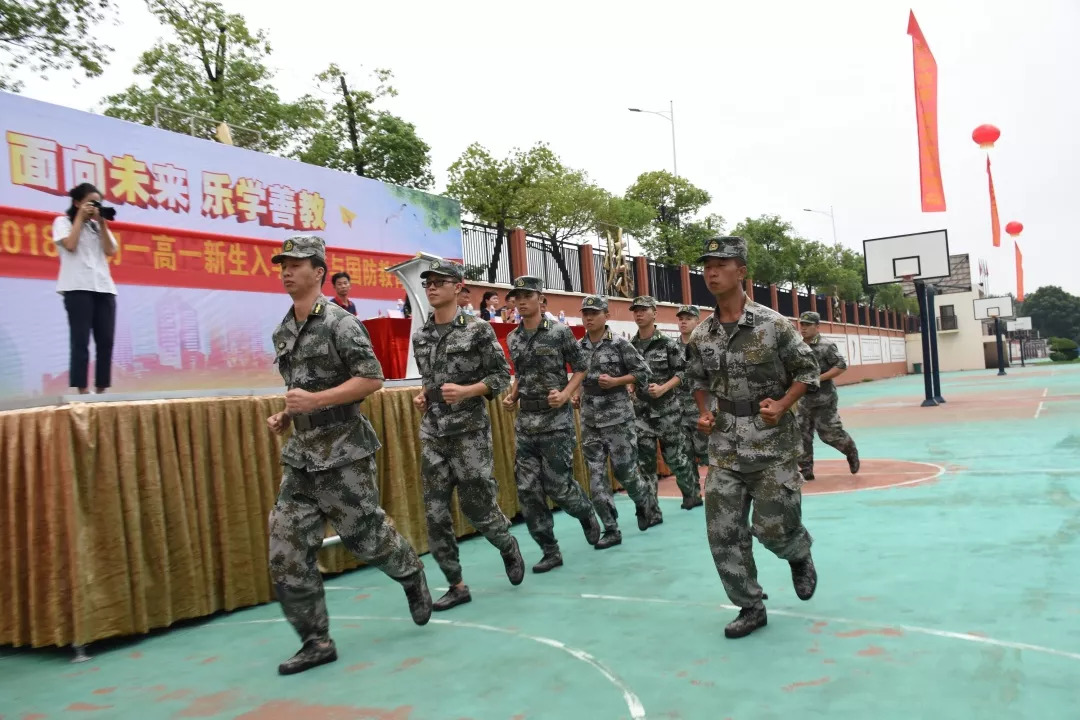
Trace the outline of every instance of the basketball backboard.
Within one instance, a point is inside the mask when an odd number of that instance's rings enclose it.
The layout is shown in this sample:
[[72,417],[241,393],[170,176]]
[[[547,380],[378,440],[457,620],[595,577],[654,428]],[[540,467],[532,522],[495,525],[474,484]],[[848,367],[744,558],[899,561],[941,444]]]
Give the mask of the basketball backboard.
[[1031,330],[1032,326],[1031,317],[1020,317],[1007,323],[1007,330],[1010,332]]
[[882,285],[902,282],[907,277],[914,281],[931,280],[948,277],[951,273],[947,231],[940,230],[920,233],[863,240],[866,285]]
[[982,320],[998,318],[1013,318],[1013,313],[1012,298],[1008,296],[978,298],[973,301],[974,307],[974,318],[977,320]]

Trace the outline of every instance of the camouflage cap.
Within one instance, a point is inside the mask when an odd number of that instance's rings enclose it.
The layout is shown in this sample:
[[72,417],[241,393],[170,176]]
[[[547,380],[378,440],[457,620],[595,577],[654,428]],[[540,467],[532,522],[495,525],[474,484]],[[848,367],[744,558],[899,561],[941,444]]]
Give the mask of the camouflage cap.
[[281,251],[272,257],[272,264],[280,264],[284,258],[316,258],[325,262],[325,241],[318,236],[298,235],[289,238],[283,243]]
[[637,308],[654,309],[657,307],[657,303],[656,299],[650,296],[639,296],[634,298],[629,308],[631,311]]
[[819,313],[810,311],[802,313],[799,318],[799,323],[815,324],[819,324],[821,318]]
[[703,253],[698,259],[699,264],[709,258],[736,258],[747,261],[747,243],[743,238],[735,236],[714,237],[705,242]]
[[678,316],[685,314],[690,315],[694,317],[700,317],[700,311],[698,307],[693,305],[684,305],[679,308],[677,315]]
[[438,275],[452,278],[459,282],[464,280],[464,267],[457,263],[451,261],[441,260],[432,260],[427,269],[420,273],[420,277],[424,279],[431,275]]
[[581,307],[582,310],[588,310],[603,311],[608,310],[608,302],[606,298],[598,295],[588,295],[583,300]]
[[527,276],[521,276],[514,280],[512,289],[507,293],[507,297],[513,297],[519,292],[532,292],[543,293],[543,282],[539,277]]

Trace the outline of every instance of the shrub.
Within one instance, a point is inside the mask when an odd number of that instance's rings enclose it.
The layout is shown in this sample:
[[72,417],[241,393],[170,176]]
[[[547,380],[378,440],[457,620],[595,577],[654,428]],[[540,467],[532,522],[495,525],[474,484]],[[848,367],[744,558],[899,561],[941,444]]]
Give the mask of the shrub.
[[1050,359],[1054,362],[1070,362],[1077,359],[1075,353],[1055,352],[1050,352]]
[[1071,351],[1075,352],[1078,347],[1077,343],[1072,340],[1065,338],[1053,337],[1049,339],[1049,344],[1052,351],[1059,352],[1063,352],[1067,353]]

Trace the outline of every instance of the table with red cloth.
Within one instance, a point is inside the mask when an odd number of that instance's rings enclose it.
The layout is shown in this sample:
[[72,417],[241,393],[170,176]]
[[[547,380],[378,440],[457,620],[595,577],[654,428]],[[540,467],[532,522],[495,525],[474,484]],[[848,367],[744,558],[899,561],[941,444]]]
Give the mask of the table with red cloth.
[[[389,380],[405,378],[407,373],[407,361],[411,336],[411,319],[399,318],[377,318],[362,321],[370,336],[375,353],[383,368],[384,377]],[[510,332],[519,326],[515,323],[504,323],[496,322],[491,325],[504,352],[509,361],[509,353],[507,338]],[[579,341],[585,334],[584,326],[568,326]]]

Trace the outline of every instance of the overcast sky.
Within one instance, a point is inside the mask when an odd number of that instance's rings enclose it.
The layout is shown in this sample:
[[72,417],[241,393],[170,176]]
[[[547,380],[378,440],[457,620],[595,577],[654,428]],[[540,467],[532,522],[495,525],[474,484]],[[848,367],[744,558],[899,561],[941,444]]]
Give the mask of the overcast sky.
[[[430,146],[439,190],[445,187],[446,167],[474,140],[501,156],[512,148],[546,140],[568,165],[584,169],[606,189],[621,194],[642,171],[672,168],[670,124],[658,116],[629,113],[627,107],[663,110],[674,100],[679,173],[712,194],[710,210],[735,223],[743,217],[775,212],[792,222],[805,237],[832,242],[830,218],[802,208],[834,209],[838,240],[859,250],[863,239],[946,227],[951,251],[989,260],[993,292],[1015,291],[1013,248],[1007,235],[999,249],[992,248],[985,157],[969,137],[976,126],[988,121],[1003,131],[992,158],[1001,222],[1021,220],[1026,291],[1051,283],[1080,295],[1080,253],[1075,216],[1080,180],[1080,99],[1075,88],[1080,61],[1080,4],[1072,0],[933,1],[919,6],[885,0],[866,2],[652,3],[547,0],[543,3],[478,2],[349,3],[312,0],[302,3],[224,0],[224,5],[270,33],[279,90],[286,99],[314,90],[313,75],[335,61],[359,81],[366,68],[390,67],[401,95],[386,106],[414,124]],[[939,66],[939,128],[947,213],[924,214],[920,211],[911,42],[905,32],[909,8],[913,9]],[[117,0],[123,25],[102,30],[103,40],[118,48],[104,77],[72,85],[27,79],[25,95],[82,109],[98,109],[100,97],[128,86],[136,57],[164,32],[139,0]]]

